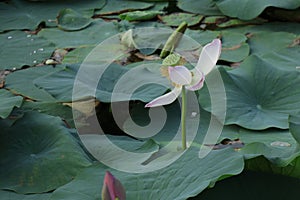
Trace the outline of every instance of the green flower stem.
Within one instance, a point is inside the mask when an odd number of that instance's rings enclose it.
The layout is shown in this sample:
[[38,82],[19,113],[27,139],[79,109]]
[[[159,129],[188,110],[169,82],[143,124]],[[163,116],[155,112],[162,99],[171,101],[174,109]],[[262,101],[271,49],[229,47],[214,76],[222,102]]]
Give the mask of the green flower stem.
[[182,131],[181,129],[182,133],[182,148],[184,151],[187,147],[186,140],[186,103],[187,105],[186,98],[187,98],[186,95],[186,91],[185,86],[182,86],[182,97],[181,114],[181,125]]

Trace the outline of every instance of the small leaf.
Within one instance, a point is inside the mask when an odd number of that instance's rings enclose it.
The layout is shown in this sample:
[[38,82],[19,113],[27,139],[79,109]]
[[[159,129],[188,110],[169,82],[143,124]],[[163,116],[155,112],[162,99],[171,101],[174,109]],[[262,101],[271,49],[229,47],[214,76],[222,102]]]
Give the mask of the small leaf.
[[134,11],[132,12],[128,12],[120,14],[119,16],[122,20],[133,21],[139,21],[150,20],[154,18],[158,15],[163,14],[163,12],[159,11]]
[[84,16],[77,12],[72,9],[67,8],[60,11],[57,17],[57,19],[58,27],[62,29],[62,30],[71,31],[79,30],[83,29],[91,24],[93,20],[90,18]]
[[14,95],[10,92],[4,89],[0,89],[0,100],[1,98],[0,105],[0,118],[7,118],[10,114],[14,107],[20,107],[23,101],[23,98],[20,96],[16,96]]

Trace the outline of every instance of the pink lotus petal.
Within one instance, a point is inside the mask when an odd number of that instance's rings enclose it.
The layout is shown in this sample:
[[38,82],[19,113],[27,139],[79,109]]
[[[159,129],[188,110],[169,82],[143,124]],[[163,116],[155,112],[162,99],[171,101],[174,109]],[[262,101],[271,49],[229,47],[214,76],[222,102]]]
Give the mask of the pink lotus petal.
[[219,59],[221,52],[221,43],[220,39],[214,39],[212,42],[204,46],[202,50],[197,64],[196,67],[197,68],[205,74],[203,75],[206,75],[213,69],[216,64],[218,59]]
[[179,66],[171,67],[172,66],[168,67],[169,75],[170,78],[173,83],[180,85],[185,85],[190,84],[192,80],[192,76],[190,71],[184,66]]
[[170,104],[176,100],[180,94],[182,89],[182,87],[175,87],[172,91],[159,97],[158,97],[147,104],[146,103],[145,107],[156,107],[164,105],[166,105]]
[[105,175],[103,184],[102,193],[102,199],[105,200],[114,200],[118,198],[120,200],[125,200],[126,198],[126,193],[124,188],[119,180],[114,177],[111,173],[107,171]]
[[205,78],[204,74],[196,68],[195,67],[192,71],[191,69],[192,75],[193,73],[192,81],[190,85],[186,86],[186,89],[193,91],[195,91],[201,89],[203,86]]

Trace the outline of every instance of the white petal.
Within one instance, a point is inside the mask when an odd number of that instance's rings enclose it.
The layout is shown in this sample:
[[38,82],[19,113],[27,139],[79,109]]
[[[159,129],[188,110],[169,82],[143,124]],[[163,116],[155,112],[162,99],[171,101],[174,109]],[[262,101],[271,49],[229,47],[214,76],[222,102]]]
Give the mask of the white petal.
[[159,97],[158,97],[147,104],[146,103],[145,107],[155,107],[159,106],[166,105],[170,104],[176,100],[180,94],[182,89],[182,87],[175,87],[172,91]]
[[189,70],[184,66],[177,66],[173,67],[168,67],[169,74],[169,78],[170,78],[172,82],[178,85],[185,85],[190,84],[192,80],[192,76],[190,70]]
[[212,42],[204,46],[202,50],[197,64],[196,67],[204,73],[204,75],[206,75],[213,69],[216,64],[218,59],[219,59],[221,52],[221,41],[218,39],[214,39]]
[[186,86],[186,89],[193,91],[195,91],[201,89],[203,86],[205,78],[204,74],[196,68],[192,70],[191,71],[193,75],[192,80],[192,81],[190,85]]

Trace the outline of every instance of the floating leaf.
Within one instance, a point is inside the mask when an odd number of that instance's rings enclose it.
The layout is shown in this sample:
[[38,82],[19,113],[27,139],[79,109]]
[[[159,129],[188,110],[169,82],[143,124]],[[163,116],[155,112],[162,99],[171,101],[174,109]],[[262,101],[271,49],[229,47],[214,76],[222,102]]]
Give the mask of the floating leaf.
[[132,12],[128,12],[120,14],[119,16],[122,20],[133,21],[138,21],[149,20],[155,18],[157,15],[162,14],[164,13],[160,11],[134,11]]
[[[221,75],[225,86],[227,107],[225,124],[237,124],[246,128],[258,130],[265,129],[271,127],[276,127],[284,129],[288,128],[288,115],[299,111],[300,105],[300,90],[295,86],[300,84],[300,77],[298,72],[293,72],[275,68],[272,64],[264,62],[263,60],[256,56],[250,56],[241,64],[240,68],[226,72],[224,69],[220,68],[219,72]],[[200,104],[208,111],[212,111],[212,106],[210,103],[207,87],[200,91],[199,100]],[[215,85],[213,88],[208,85],[214,83],[213,76],[207,76],[207,85],[210,91],[210,95],[222,95],[224,91],[220,85]],[[215,104],[214,107],[213,113],[218,117],[222,116],[222,106]],[[220,101],[225,98],[220,96]]]
[[[91,24],[91,25],[84,29],[80,31],[76,31],[68,32],[55,28],[50,28],[42,29],[38,34],[38,35],[43,37],[52,42],[56,45],[56,48],[70,48],[86,46],[96,45],[98,44],[109,37],[110,37],[118,33],[117,27],[111,22],[105,22],[104,20],[98,19]],[[66,39],[66,37],[70,38],[72,39]]]
[[[164,83],[168,86],[168,81],[159,74],[159,70],[160,64],[151,62],[141,66],[132,73],[128,73],[130,69],[116,64],[111,64],[102,76],[98,77],[99,83],[95,94],[94,88],[91,87],[89,81],[83,82],[80,87],[85,88],[81,90],[81,94],[77,98],[83,99],[94,95],[99,101],[106,102],[111,102],[111,98],[113,91],[116,93],[114,97],[113,101],[140,100],[146,102],[151,100],[166,91],[166,87],[159,85],[153,83]],[[57,101],[66,102],[72,101],[72,94],[75,78],[80,65],[69,65],[62,70],[41,78],[35,80],[34,83],[39,87],[45,90],[53,96]],[[102,70],[98,68],[104,66],[95,66],[95,69],[91,68],[84,75],[87,81],[91,77],[95,77],[95,70]],[[122,84],[122,87],[118,87],[118,91],[114,90],[115,85],[119,82],[119,80],[126,72],[126,79],[122,80],[127,83]],[[145,78],[146,76],[148,81],[150,79],[152,84],[144,84]],[[139,79],[136,77],[144,77]],[[61,87],[62,83],[64,87]],[[138,85],[139,87],[135,90]]]
[[69,9],[68,8],[60,11],[57,17],[57,19],[58,27],[63,30],[69,31],[73,31],[78,30],[85,28],[91,24],[92,23],[92,19],[84,16],[77,12],[71,9]]
[[0,190],[0,194],[1,198],[2,198],[6,200],[50,200],[51,194],[51,193],[36,194],[32,194],[28,195],[29,194],[23,195],[25,194],[20,194],[10,191]]
[[153,3],[149,3],[137,1],[123,0],[122,1],[118,0],[110,0],[108,1],[107,1],[105,6],[100,10],[99,10],[94,13],[101,15],[118,14],[123,12],[137,10],[142,10],[150,8],[154,5]]
[[249,55],[250,51],[249,45],[246,43],[247,39],[246,35],[224,31],[222,33],[221,31],[222,39],[222,50],[220,58],[220,60],[223,60],[231,62],[239,62],[243,60]]
[[[253,19],[259,15],[263,12],[265,8],[270,7],[277,7],[287,9],[295,9],[299,7],[300,6],[300,2],[296,0],[280,1],[282,0],[269,0],[263,1],[257,0],[253,1],[249,0],[242,1],[234,0],[213,0],[222,13],[223,13],[228,16],[232,17],[236,17],[244,20],[248,20]],[[239,8],[238,10],[236,7],[237,5]]]
[[213,0],[203,0],[199,1],[189,0],[178,0],[178,7],[183,10],[188,12],[200,14],[205,15],[220,15],[221,13]]
[[[127,197],[128,199],[145,200],[150,199],[183,200],[196,195],[202,191],[211,184],[213,184],[221,177],[240,173],[243,167],[243,161],[240,155],[231,149],[224,149],[217,151],[212,151],[209,155],[202,159],[198,158],[199,149],[191,147],[181,158],[169,166],[160,170],[148,173],[136,174],[117,171],[107,168],[100,164],[96,164],[83,171],[75,180],[54,192],[52,196],[52,200],[64,199],[67,200],[71,199],[74,200],[92,200],[101,196],[99,188],[102,186],[101,180],[103,179],[105,171],[108,170],[112,172],[122,183],[126,189]],[[176,176],[173,175],[176,171]]]
[[14,95],[10,92],[4,89],[0,89],[0,100],[1,98],[0,107],[0,118],[7,118],[10,114],[14,107],[20,107],[23,101],[23,98],[20,96],[16,96]]
[[67,8],[75,10],[88,17],[91,17],[94,13],[95,8],[101,9],[105,4],[106,0],[90,0],[88,3],[84,0],[78,0],[75,2],[72,0],[58,1],[54,0],[37,2],[27,1],[12,0],[8,2],[0,2],[0,22],[2,25],[0,29],[1,31],[8,30],[14,30],[18,29],[20,30],[25,29],[29,29],[33,30],[37,28],[40,23],[43,22],[48,26],[56,26],[56,17],[60,10]]
[[188,13],[175,13],[167,15],[161,17],[161,19],[166,25],[171,26],[178,26],[183,22],[185,21],[188,25],[189,26],[193,26],[199,23],[203,18],[203,16],[201,15],[192,14]]
[[250,39],[249,37],[248,41],[251,51],[252,54],[262,55],[267,53],[279,51],[279,50],[284,49],[288,47],[292,47],[294,42],[298,37],[294,34],[285,32],[260,32],[256,33],[250,34]]
[[55,100],[49,93],[44,90],[37,87],[32,83],[36,79],[61,70],[63,68],[58,66],[54,68],[51,66],[41,66],[43,67],[30,68],[23,70],[17,71],[8,75],[6,78],[6,88],[8,88],[15,93],[20,94],[28,98],[39,101],[52,102],[56,101]]
[[0,143],[1,152],[0,155],[0,185],[1,189],[7,189],[15,191],[19,193],[39,193],[51,191],[71,181],[78,172],[91,163],[73,136],[74,132],[64,126],[60,118],[34,112],[28,112],[21,119],[17,120],[13,126],[9,127],[1,124]]
[[25,65],[32,66],[36,65],[42,62],[46,59],[50,57],[54,49],[54,44],[42,38],[35,35],[27,34],[21,31],[12,31],[6,33],[0,34],[0,43],[2,50],[0,56],[1,62],[0,69],[7,69],[20,68]]

